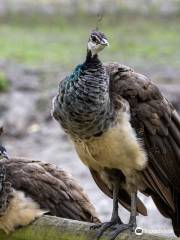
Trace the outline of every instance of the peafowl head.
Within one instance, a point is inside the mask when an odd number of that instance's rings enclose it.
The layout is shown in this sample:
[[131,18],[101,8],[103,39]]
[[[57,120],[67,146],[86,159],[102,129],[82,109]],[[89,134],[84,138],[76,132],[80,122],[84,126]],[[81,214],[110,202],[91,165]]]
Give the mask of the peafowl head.
[[0,146],[0,160],[4,158],[8,159],[8,155],[6,149],[2,146]]
[[89,51],[91,51],[92,56],[96,55],[101,51],[107,46],[109,46],[108,40],[107,39],[105,35],[103,35],[105,34],[96,30],[95,30],[91,32],[87,47]]

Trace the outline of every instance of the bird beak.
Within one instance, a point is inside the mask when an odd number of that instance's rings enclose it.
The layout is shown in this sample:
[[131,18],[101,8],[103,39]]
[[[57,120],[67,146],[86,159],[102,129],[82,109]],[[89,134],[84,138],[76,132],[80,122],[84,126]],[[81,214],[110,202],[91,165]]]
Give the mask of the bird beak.
[[109,46],[109,44],[107,40],[108,39],[103,38],[100,43],[100,44],[105,46]]

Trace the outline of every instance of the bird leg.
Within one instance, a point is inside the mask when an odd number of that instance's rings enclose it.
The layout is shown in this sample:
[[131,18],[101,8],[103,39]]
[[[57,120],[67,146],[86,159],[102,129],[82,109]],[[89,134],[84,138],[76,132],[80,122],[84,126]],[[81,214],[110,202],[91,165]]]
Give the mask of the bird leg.
[[0,164],[3,166],[0,166],[0,193],[3,189],[3,188],[6,176],[6,170],[3,164]]
[[12,188],[10,183],[6,181],[6,170],[4,165],[2,161],[0,161],[0,217],[3,216],[6,211],[9,204],[9,202],[12,197]]
[[123,223],[113,227],[116,227],[111,231],[109,237],[110,235],[110,240],[114,240],[118,235],[118,234],[127,229],[131,230],[133,232],[136,228],[137,227],[136,220],[136,208],[137,196],[137,192],[133,192],[135,193],[131,193],[131,212],[129,222],[128,224],[123,224]]
[[105,231],[114,225],[121,225],[123,224],[118,214],[118,198],[120,185],[118,181],[116,181],[114,185],[113,192],[113,208],[111,220],[108,222],[98,224],[91,227],[93,229],[100,228],[97,233],[97,239],[98,239],[102,236]]
[[137,203],[137,192],[133,192],[132,194],[131,192],[131,213],[129,221],[129,225],[131,226],[133,231],[135,230],[137,226],[136,219],[136,209],[137,205],[136,207]]

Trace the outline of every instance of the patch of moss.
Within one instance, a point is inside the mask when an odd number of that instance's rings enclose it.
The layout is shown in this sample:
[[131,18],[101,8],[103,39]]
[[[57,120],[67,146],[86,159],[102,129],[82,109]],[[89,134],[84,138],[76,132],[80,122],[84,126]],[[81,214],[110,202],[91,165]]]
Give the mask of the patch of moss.
[[9,87],[9,82],[6,77],[4,72],[0,72],[0,92],[3,92],[8,91]]

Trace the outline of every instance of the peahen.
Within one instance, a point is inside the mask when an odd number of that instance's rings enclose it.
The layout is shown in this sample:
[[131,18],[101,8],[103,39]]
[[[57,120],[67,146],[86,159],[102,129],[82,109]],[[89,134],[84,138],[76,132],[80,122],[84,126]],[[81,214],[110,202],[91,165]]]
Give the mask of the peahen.
[[[60,83],[58,94],[53,100],[53,108],[52,113],[54,117],[73,141],[77,152],[82,162],[88,166],[95,181],[101,190],[113,199],[113,210],[110,222],[100,224],[95,227],[99,227],[97,238],[99,238],[105,230],[111,227],[110,235],[110,239],[114,239],[120,232],[126,229],[135,230],[136,226],[136,216],[138,212],[147,216],[147,211],[144,205],[137,196],[137,192],[140,191],[146,195],[151,196],[162,215],[172,220],[174,231],[177,236],[180,236],[180,122],[180,118],[173,107],[161,93],[157,86],[146,77],[125,66],[118,63],[112,63],[104,65],[99,59],[98,54],[108,45],[108,41],[106,37],[102,32],[96,31],[92,31],[89,38],[87,46],[87,54],[84,63],[76,67],[72,74],[63,79]],[[131,212],[128,224],[124,224],[121,220],[118,214],[118,201]]]
[[4,230],[7,233],[13,232],[17,226],[24,226],[30,223],[35,219],[45,214],[71,219],[95,223],[100,223],[94,208],[84,190],[74,178],[68,173],[52,164],[39,161],[31,160],[20,158],[7,158],[5,155],[5,147],[0,147],[0,181],[2,187],[0,189],[0,229]]

